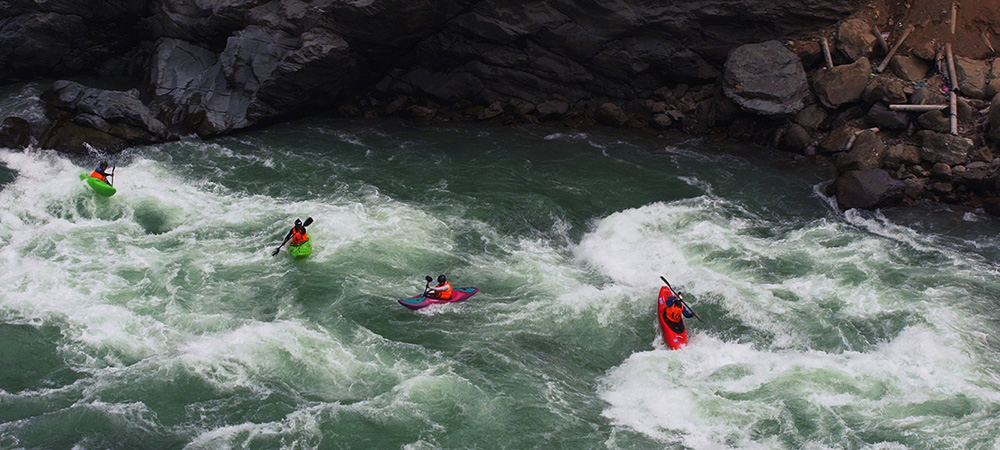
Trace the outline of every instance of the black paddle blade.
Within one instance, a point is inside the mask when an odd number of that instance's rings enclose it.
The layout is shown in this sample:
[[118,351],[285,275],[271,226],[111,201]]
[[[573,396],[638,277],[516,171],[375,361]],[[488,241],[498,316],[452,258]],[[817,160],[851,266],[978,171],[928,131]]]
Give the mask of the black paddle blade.
[[308,218],[303,222],[303,226],[309,226],[313,221],[314,220],[310,217],[306,217]]
[[433,278],[431,276],[427,275],[426,277],[425,275],[425,279],[428,283],[433,281]]
[[277,248],[271,252],[271,255],[272,257],[277,255],[279,253],[280,249],[281,248]]

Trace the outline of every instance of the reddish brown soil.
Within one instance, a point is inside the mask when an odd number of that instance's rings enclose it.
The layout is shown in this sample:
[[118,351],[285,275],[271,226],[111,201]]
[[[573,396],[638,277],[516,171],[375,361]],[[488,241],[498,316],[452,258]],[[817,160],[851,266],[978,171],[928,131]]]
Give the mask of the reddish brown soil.
[[[1000,0],[911,0],[907,1],[885,0],[873,0],[858,14],[876,26],[884,33],[889,32],[888,45],[892,46],[903,33],[906,27],[912,24],[916,27],[905,40],[899,51],[904,52],[913,46],[929,43],[935,48],[950,43],[955,55],[975,59],[992,59],[1000,49]],[[956,13],[955,34],[951,32],[952,4],[957,5]],[[989,41],[995,51],[991,51],[984,38],[984,34]]]

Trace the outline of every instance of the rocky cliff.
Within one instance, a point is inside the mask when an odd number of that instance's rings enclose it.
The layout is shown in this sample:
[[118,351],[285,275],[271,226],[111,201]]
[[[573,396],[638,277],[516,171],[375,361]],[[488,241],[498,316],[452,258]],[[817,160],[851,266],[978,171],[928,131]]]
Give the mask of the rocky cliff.
[[[30,2],[0,2],[0,79],[4,84],[43,79],[52,85],[43,96],[49,115],[44,125],[7,117],[0,133],[0,146],[26,145],[31,138],[38,146],[78,152],[85,143],[108,151],[195,134],[206,137],[320,111],[367,117],[402,115],[427,124],[437,119],[548,122],[587,126],[596,124],[652,130],[679,128],[691,133],[719,132],[804,154],[828,156],[837,163],[839,178],[832,188],[845,207],[873,207],[923,199],[995,205],[1000,161],[994,162],[990,145],[996,145],[988,101],[998,69],[972,46],[959,47],[966,60],[959,59],[964,131],[968,136],[955,136],[942,127],[946,117],[895,112],[890,106],[900,103],[947,103],[940,91],[941,42],[924,33],[940,22],[924,18],[916,34],[921,41],[898,52],[885,76],[874,64],[889,59],[882,39],[900,39],[903,24],[918,21],[911,5],[853,0],[552,1],[248,0],[49,0]],[[971,1],[963,33],[988,32],[989,1],[975,18],[976,1]],[[975,183],[955,182],[957,173],[977,172]],[[819,44],[829,36],[831,52],[827,62]]]

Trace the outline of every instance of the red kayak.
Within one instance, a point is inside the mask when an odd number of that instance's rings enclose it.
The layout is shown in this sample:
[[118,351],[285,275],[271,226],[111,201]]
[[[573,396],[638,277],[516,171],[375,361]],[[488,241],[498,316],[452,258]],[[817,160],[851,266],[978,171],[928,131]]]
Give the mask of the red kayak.
[[422,294],[412,297],[398,300],[399,303],[411,309],[418,309],[423,308],[432,304],[449,303],[453,303],[463,301],[471,297],[480,290],[475,287],[462,287],[458,288],[454,288],[451,299],[445,300],[428,297],[424,294]]
[[662,331],[664,340],[670,349],[675,350],[687,345],[688,341],[688,334],[683,321],[679,322],[670,322],[666,321],[664,312],[667,306],[667,300],[675,295],[669,286],[662,286],[658,295],[657,308],[657,315],[659,324]]

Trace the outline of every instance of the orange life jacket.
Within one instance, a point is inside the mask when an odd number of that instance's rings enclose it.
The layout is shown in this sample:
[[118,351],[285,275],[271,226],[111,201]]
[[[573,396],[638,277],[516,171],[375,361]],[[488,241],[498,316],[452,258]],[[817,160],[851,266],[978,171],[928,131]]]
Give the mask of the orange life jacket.
[[293,228],[292,230],[291,245],[298,245],[303,243],[308,240],[308,234],[305,232],[300,232]]
[[90,177],[96,178],[102,181],[103,182],[107,183],[106,177],[97,170],[95,169],[90,175]]
[[681,322],[683,318],[683,313],[684,309],[676,299],[675,299],[673,304],[665,309],[664,312],[665,319],[669,322]]
[[443,284],[439,285],[435,287],[436,293],[436,297],[440,299],[447,300],[451,299],[453,294],[451,285],[448,281]]

